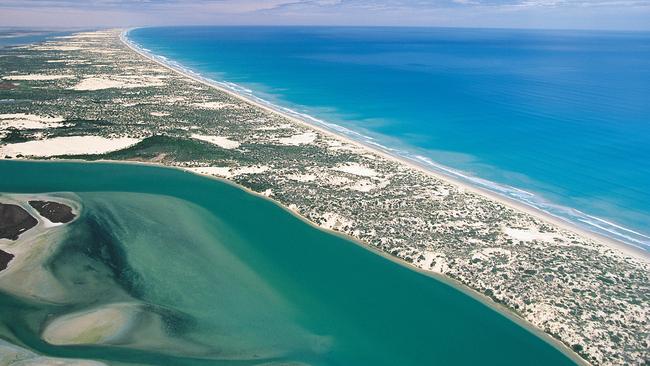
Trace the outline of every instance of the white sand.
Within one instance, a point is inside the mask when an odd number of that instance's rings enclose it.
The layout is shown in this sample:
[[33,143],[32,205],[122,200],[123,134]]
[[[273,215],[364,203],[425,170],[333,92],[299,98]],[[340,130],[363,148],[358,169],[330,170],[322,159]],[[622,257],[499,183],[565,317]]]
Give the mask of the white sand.
[[201,103],[194,103],[192,104],[193,106],[205,109],[217,110],[222,109],[228,107],[234,107],[234,105],[226,103],[218,102],[205,102]]
[[352,181],[349,179],[345,177],[340,176],[336,176],[330,175],[332,176],[326,176],[324,180],[327,184],[337,186],[346,185],[351,183]]
[[216,136],[206,135],[192,134],[191,137],[195,139],[207,142],[218,146],[224,149],[233,149],[237,148],[241,145],[238,141],[230,140],[229,138],[222,136]]
[[503,230],[506,234],[517,241],[521,241],[528,242],[537,240],[542,241],[553,241],[557,234],[555,233],[541,233],[536,230],[532,229],[518,229],[507,227],[506,226]]
[[40,157],[48,157],[60,155],[97,154],[119,150],[133,145],[141,141],[140,139],[123,137],[121,138],[109,138],[98,136],[70,136],[68,137],[57,137],[49,139],[31,141],[0,146],[0,156],[10,156],[14,157],[18,155]]
[[350,220],[343,217],[339,214],[331,212],[326,212],[321,217],[323,221],[318,225],[327,229],[340,230],[347,226],[352,226],[354,222]]
[[43,81],[56,80],[74,77],[73,75],[60,75],[38,74],[29,74],[25,75],[10,75],[2,78],[6,80],[23,81]]
[[381,180],[377,182],[366,179],[362,179],[347,187],[349,189],[361,192],[369,192],[376,189],[385,188],[391,182],[388,180]]
[[90,63],[86,60],[68,59],[62,59],[58,60],[49,60],[45,62],[52,63],[63,63],[67,65],[74,65]]
[[[292,129],[293,127],[292,125],[288,124],[279,124],[281,125],[263,126],[256,128],[257,130],[264,131],[272,131],[286,129]],[[262,123],[268,123],[265,121],[259,121]]]
[[124,82],[107,79],[101,78],[86,78],[77,84],[72,88],[73,90],[86,91],[105,89],[112,88],[122,88],[127,86]]
[[163,86],[164,84],[160,79],[153,77],[149,77],[132,80],[133,79],[125,80],[117,80],[100,77],[89,77],[91,78],[86,78],[71,88],[72,90],[85,91],[90,91],[114,88],[137,88],[142,87]]
[[316,179],[316,175],[312,174],[290,174],[285,176],[287,177],[285,178],[292,180],[302,182],[308,182],[313,181]]
[[208,167],[186,168],[188,170],[196,173],[220,177],[227,178],[232,178],[240,175],[251,174],[258,174],[266,172],[270,169],[268,166],[250,166],[246,167],[231,168],[227,167]]
[[189,170],[196,173],[215,176],[222,177],[232,177],[232,175],[230,171],[231,168],[227,167],[198,167],[196,168],[186,168]]
[[0,130],[3,129],[12,128],[21,130],[26,129],[39,129],[54,128],[66,126],[63,122],[64,118],[60,117],[40,116],[31,114],[17,113],[12,114],[0,114]]
[[44,45],[40,46],[35,46],[31,48],[35,50],[46,51],[75,51],[82,50],[82,48],[73,46],[53,45]]
[[279,138],[277,140],[280,144],[296,146],[300,145],[313,143],[316,139],[317,135],[313,132],[305,132],[305,133],[294,135],[289,137]]
[[184,97],[170,97],[163,100],[165,102],[168,104],[173,104],[181,102],[184,102],[188,99]]
[[43,332],[42,337],[46,342],[55,345],[105,344],[118,339],[121,335],[126,334],[133,325],[133,322],[139,310],[137,306],[130,304],[112,304],[104,307],[78,313],[74,313],[57,318],[47,326]]
[[373,177],[379,175],[375,170],[359,164],[355,162],[349,162],[348,164],[340,165],[332,169],[334,170],[351,174],[359,176],[368,177]]
[[68,36],[61,36],[56,38],[65,39],[71,39],[102,38],[109,38],[113,37],[113,33],[111,32],[105,31],[103,32],[100,31],[96,32],[84,32],[78,33]]
[[171,113],[163,112],[150,112],[150,115],[158,117],[163,117],[171,115],[169,114]]

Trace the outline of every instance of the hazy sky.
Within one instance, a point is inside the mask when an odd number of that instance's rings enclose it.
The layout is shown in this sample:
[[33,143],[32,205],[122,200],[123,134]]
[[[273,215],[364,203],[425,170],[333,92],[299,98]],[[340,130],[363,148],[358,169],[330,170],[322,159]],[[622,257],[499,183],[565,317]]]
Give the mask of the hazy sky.
[[637,29],[650,30],[650,0],[374,0],[150,0],[0,0],[0,26],[85,27],[202,24],[231,25],[235,24],[338,25],[393,25],[483,27],[553,28],[622,29]]

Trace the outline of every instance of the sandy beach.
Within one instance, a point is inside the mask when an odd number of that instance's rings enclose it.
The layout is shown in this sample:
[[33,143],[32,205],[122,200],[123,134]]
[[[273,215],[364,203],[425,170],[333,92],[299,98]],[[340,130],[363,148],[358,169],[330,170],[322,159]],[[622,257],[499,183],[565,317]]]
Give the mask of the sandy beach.
[[[135,52],[159,65],[202,84],[215,88],[231,96],[269,112],[277,114],[292,121],[334,138],[357,146],[386,159],[397,162],[463,189],[483,196],[519,211],[529,214],[562,228],[605,244],[624,255],[634,257],[650,263],[650,252],[609,238],[602,235],[585,230],[559,218],[522,203],[475,186],[467,184],[453,177],[434,172],[415,161],[396,156],[378,148],[350,138],[341,134],[287,114],[240,94],[234,92],[215,83],[188,73],[181,69],[166,63],[152,56],[138,48],[129,41],[127,35],[130,29],[122,32],[120,38],[125,45]],[[303,136],[295,140],[299,143],[303,140]]]

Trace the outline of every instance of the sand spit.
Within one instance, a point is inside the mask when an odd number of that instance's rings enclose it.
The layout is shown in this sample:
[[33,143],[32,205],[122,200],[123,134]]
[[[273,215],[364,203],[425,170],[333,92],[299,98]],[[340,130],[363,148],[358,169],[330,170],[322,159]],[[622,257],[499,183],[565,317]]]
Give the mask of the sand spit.
[[191,138],[207,142],[218,146],[224,149],[237,149],[241,144],[237,141],[232,140],[227,137],[221,136],[202,135],[196,134],[191,134]]
[[[251,190],[272,193],[275,200],[312,222],[337,230],[423,270],[442,275],[478,292],[493,306],[506,309],[563,342],[567,349],[579,349],[582,357],[596,364],[609,365],[643,364],[647,354],[648,284],[648,256],[603,238],[587,233],[542,213],[385,154],[381,151],[277,112],[253,100],[246,100],[186,72],[160,81],[165,86],[144,91],[125,88],[114,88],[105,92],[116,103],[93,106],[62,93],[58,100],[34,99],[29,113],[46,116],[53,111],[75,109],[76,118],[92,119],[110,113],[112,124],[88,133],[93,135],[138,137],[161,133],[180,140],[188,137],[187,128],[199,135],[223,135],[234,141],[247,141],[246,151],[223,150],[218,154],[189,154],[181,159],[173,158],[173,146],[155,145],[168,155],[165,164],[220,177],[226,177]],[[142,70],[163,66],[155,60],[137,57],[119,38],[119,30],[97,33],[86,33],[63,40],[58,46],[79,47],[82,51],[40,52],[26,47],[9,50],[21,61],[8,68],[8,74],[26,74],[22,60],[88,59],[89,65],[60,64],[60,74],[75,74],[79,79],[95,77],[131,83]],[[176,101],[187,101],[173,105],[190,119],[152,117],[149,113]],[[193,103],[231,104],[238,107],[210,114]],[[352,222],[342,225],[324,213],[335,213]],[[260,167],[273,167],[257,174],[238,174],[242,167],[247,171],[261,171]],[[373,169],[378,175],[366,176],[353,173],[373,174],[349,164]],[[89,51],[97,48],[115,51],[99,54]],[[97,68],[107,71],[98,76]],[[125,159],[138,156],[127,153]]]
[[70,136],[68,137],[57,137],[49,139],[31,141],[0,146],[0,156],[8,156],[15,157],[19,156],[32,157],[48,157],[64,155],[73,155],[100,154],[123,149],[136,144],[142,139],[124,137],[118,138],[109,138],[98,136]]

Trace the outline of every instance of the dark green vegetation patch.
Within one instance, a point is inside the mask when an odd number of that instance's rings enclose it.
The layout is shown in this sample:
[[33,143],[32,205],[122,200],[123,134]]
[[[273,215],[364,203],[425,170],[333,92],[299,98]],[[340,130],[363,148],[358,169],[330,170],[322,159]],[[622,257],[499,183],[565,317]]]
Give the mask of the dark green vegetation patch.
[[0,239],[18,240],[19,235],[37,225],[38,221],[33,217],[24,209],[18,205],[10,204],[4,204],[0,203]]

